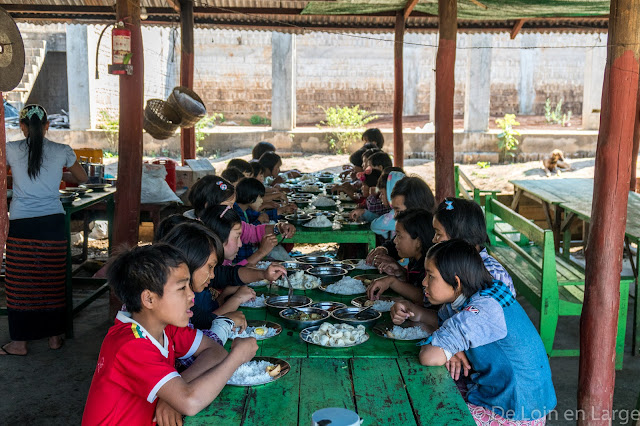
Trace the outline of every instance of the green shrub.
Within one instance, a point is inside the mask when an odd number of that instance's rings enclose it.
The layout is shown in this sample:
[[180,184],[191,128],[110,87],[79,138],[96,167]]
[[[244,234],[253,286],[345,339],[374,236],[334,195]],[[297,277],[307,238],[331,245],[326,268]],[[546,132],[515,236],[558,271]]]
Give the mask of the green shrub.
[[252,115],[249,120],[251,125],[269,125],[271,124],[271,120],[265,117],[262,117],[258,115]]
[[319,128],[326,127],[336,129],[327,136],[330,149],[335,153],[340,154],[347,153],[350,145],[361,141],[362,133],[364,126],[371,121],[378,117],[374,115],[370,115],[368,111],[360,109],[359,105],[352,107],[338,107],[340,106],[326,108],[320,107],[325,112],[325,120],[320,122],[317,126]]
[[500,151],[500,158],[502,162],[507,161],[507,159],[513,159],[518,148],[519,142],[516,136],[520,136],[520,132],[513,128],[521,124],[516,119],[516,114],[506,114],[504,118],[496,119],[496,123],[502,130],[502,132],[498,134],[498,147]]
[[96,128],[102,130],[106,131],[106,135],[109,146],[108,151],[116,154],[118,147],[119,125],[119,117],[112,116],[110,112],[106,110],[100,110],[98,113],[98,119],[96,124]]
[[207,115],[197,122],[195,126],[196,152],[200,155],[203,151],[203,147],[200,146],[200,142],[206,137],[205,129],[211,129],[216,125],[216,121],[219,120],[219,122],[224,122],[224,117],[222,113],[214,113],[210,115]]
[[549,98],[547,98],[545,104],[545,118],[548,124],[559,124],[566,127],[570,125],[570,121],[572,114],[571,110],[565,113],[562,112],[563,99],[562,97],[553,109]]

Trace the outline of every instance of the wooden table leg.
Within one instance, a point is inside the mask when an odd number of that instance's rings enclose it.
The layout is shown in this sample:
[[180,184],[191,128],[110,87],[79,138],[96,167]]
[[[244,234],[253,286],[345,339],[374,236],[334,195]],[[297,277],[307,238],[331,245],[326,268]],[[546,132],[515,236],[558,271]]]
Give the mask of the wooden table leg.
[[516,212],[518,212],[518,210],[519,202],[523,192],[521,189],[515,189],[514,197],[510,208]]
[[571,236],[571,227],[577,216],[573,213],[569,213],[569,214],[565,216],[564,220],[561,225],[560,229],[563,235],[563,246],[562,255],[568,260],[570,256]]
[[[563,213],[563,209],[559,205],[555,205],[555,217],[552,228],[554,235],[554,243],[557,252],[560,248],[561,234],[561,226]],[[570,238],[569,243],[570,245]]]

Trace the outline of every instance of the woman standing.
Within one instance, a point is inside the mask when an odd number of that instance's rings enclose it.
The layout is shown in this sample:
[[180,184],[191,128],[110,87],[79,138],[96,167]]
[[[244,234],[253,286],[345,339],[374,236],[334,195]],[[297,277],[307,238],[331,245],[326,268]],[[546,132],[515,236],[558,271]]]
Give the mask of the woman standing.
[[50,349],[59,349],[63,343],[62,336],[65,326],[65,289],[66,257],[65,212],[60,200],[59,189],[63,167],[67,167],[72,176],[79,182],[87,181],[87,174],[76,160],[76,155],[70,146],[52,142],[44,137],[49,125],[46,112],[40,105],[28,105],[20,112],[20,127],[26,139],[7,143],[7,165],[12,167],[13,183],[13,195],[10,207],[10,222],[6,250],[6,291],[9,326],[11,341],[0,348],[0,355],[27,355],[27,341],[48,337]]

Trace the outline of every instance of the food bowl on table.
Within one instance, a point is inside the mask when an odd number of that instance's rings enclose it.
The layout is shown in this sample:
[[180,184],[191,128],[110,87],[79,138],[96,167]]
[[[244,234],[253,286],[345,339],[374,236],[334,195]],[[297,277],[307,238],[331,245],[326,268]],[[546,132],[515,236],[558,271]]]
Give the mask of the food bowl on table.
[[297,261],[303,263],[311,265],[322,265],[329,264],[333,259],[329,257],[323,256],[302,256],[297,258]]
[[315,276],[319,278],[323,284],[329,284],[337,282],[341,279],[349,272],[345,269],[341,268],[331,265],[323,265],[321,266],[317,266],[312,268],[307,271],[308,274]]
[[330,301],[319,301],[321,302],[316,302],[311,304],[310,307],[313,307],[325,310],[325,311],[330,312],[337,309],[345,308],[348,306],[345,304],[340,302]]
[[354,265],[350,263],[342,261],[335,261],[331,263],[330,266],[333,266],[344,269],[348,272],[354,269]]
[[312,265],[302,263],[294,261],[286,261],[280,263],[287,271],[288,275],[289,274],[302,270],[302,271],[306,271],[312,267]]
[[[268,312],[273,315],[278,316],[280,311],[287,308],[288,302],[288,298],[287,294],[282,296],[272,296],[267,299],[265,303],[267,307]],[[306,296],[302,295],[291,295],[291,306],[298,308],[306,307],[312,303],[312,299]]]
[[312,219],[312,216],[308,214],[290,214],[285,216],[285,219],[289,222],[293,224],[302,224],[307,222]]
[[360,220],[358,220],[354,221],[349,219],[350,220],[342,220],[341,223],[342,226],[348,228],[356,228],[368,225],[368,222]]
[[305,328],[322,323],[330,318],[330,313],[327,311],[319,308],[309,307],[301,307],[303,308],[289,309],[284,309],[279,312],[279,316],[282,320],[284,326],[287,328],[300,331]]
[[79,192],[71,190],[67,189],[62,189],[64,190],[59,190],[60,196],[68,196],[77,197]]
[[64,191],[74,192],[78,194],[80,197],[84,196],[88,193],[92,192],[92,189],[81,187],[66,187],[65,190],[61,190],[61,192]]
[[332,211],[316,211],[318,212],[313,212],[308,214],[313,218],[321,216],[324,216],[331,220],[333,220],[337,213]]
[[356,203],[348,203],[342,202],[341,205],[343,211],[350,211],[354,210],[358,207]]
[[74,193],[70,194],[61,194],[60,196],[60,200],[63,205],[71,205],[76,199],[76,194]]
[[311,200],[310,199],[302,198],[291,198],[291,201],[295,203],[298,208],[305,208],[310,206],[311,202]]
[[106,189],[111,187],[111,184],[105,183],[98,183],[94,184],[84,184],[79,186],[82,188],[92,189],[95,192],[101,192],[106,190]]
[[337,309],[331,312],[331,315],[335,320],[355,326],[362,325],[366,328],[370,328],[382,317],[381,313],[373,309],[370,309],[363,313],[363,319],[356,319],[355,316],[364,309],[356,307],[347,307],[345,308]]
[[332,183],[334,179],[334,178],[333,174],[329,174],[322,174],[318,175],[318,180],[323,183]]

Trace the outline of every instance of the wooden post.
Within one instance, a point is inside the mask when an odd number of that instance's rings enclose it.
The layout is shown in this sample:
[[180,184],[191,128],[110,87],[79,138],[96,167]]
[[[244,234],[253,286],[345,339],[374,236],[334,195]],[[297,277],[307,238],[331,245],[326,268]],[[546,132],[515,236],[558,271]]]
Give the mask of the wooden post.
[[456,0],[438,0],[439,25],[439,39],[436,62],[435,146],[435,165],[436,199],[440,203],[444,198],[455,196],[454,169],[453,122],[453,110],[455,83],[454,75],[455,65],[457,26],[457,5]]
[[637,179],[636,181],[637,173],[636,171],[637,167],[637,160],[639,152],[640,142],[640,87],[639,87],[636,104],[635,124],[634,131],[633,140],[633,144],[630,180],[630,191],[636,192],[637,187]]
[[[181,33],[181,42],[180,85],[188,88],[193,89],[194,77],[194,27],[193,0],[180,0],[180,7]],[[181,140],[182,164],[186,166],[185,159],[196,159],[195,127],[181,129]]]
[[603,89],[600,128],[596,156],[593,198],[589,239],[586,251],[586,270],[584,303],[580,324],[580,349],[578,397],[578,407],[585,415],[579,419],[578,425],[609,425],[611,421],[615,376],[614,365],[617,327],[620,298],[620,278],[622,263],[635,117],[638,93],[640,36],[638,25],[640,21],[640,0],[612,0],[610,10],[608,48]]
[[[115,196],[116,200],[113,235],[113,242],[116,249],[124,245],[132,247],[137,246],[140,209],[143,141],[143,117],[144,73],[143,48],[140,19],[140,0],[117,0],[116,7],[117,20],[124,20],[126,28],[131,31],[131,42],[133,75],[121,75],[119,79],[119,131],[118,150],[119,154],[118,171],[118,178],[119,182]],[[111,314],[119,309],[121,304],[113,294],[110,302]]]
[[403,72],[403,57],[404,35],[405,19],[404,10],[397,12],[395,27],[394,50],[394,97],[393,120],[394,150],[394,166],[399,167],[403,167],[404,148],[403,141],[402,125],[403,117],[403,81],[404,77]]

